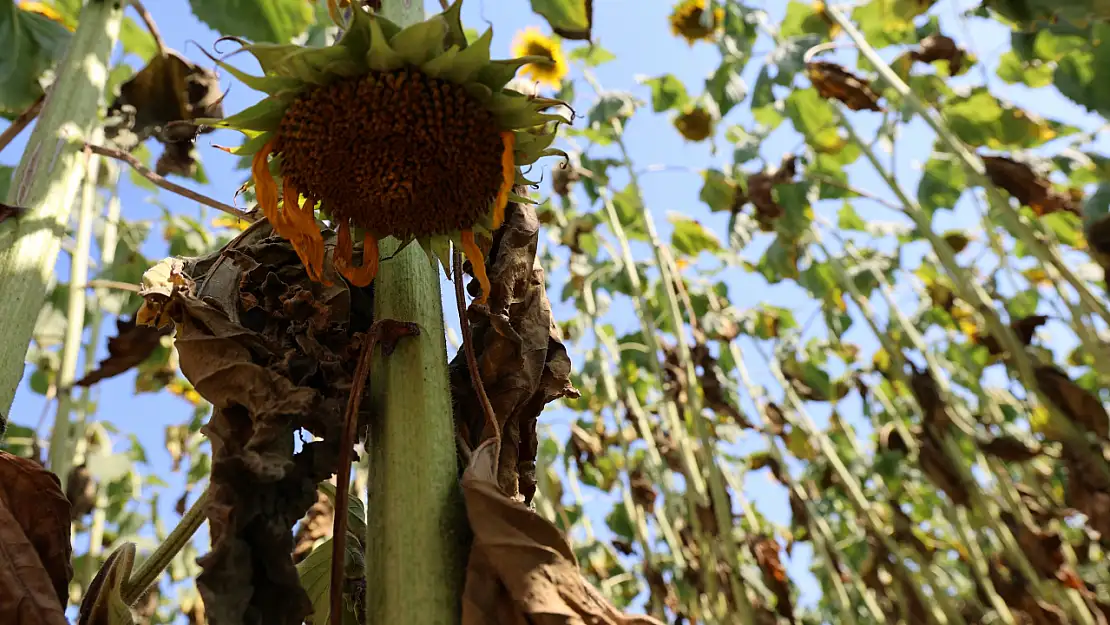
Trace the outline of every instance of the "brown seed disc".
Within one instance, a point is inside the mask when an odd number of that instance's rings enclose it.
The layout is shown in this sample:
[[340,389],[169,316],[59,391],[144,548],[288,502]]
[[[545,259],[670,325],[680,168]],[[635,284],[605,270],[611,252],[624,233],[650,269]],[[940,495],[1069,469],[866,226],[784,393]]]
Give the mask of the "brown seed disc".
[[282,175],[290,179],[303,196],[316,198],[338,223],[348,218],[353,225],[369,230],[378,236],[420,237],[468,229],[489,210],[501,186],[503,144],[494,117],[458,85],[430,77],[410,69],[387,73],[376,72],[309,90],[290,105],[281,122],[275,152],[282,156]]

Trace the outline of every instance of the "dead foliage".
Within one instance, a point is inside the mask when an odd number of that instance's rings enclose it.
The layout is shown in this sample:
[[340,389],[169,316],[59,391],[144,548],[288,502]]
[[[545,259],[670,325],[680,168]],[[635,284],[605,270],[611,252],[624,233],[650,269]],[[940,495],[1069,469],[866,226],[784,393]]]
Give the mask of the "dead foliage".
[[1028,164],[1003,156],[982,156],[987,176],[993,184],[1005,190],[1022,204],[1029,207],[1039,216],[1063,211],[1078,214],[1077,200],[1070,194],[1062,193],[1053,188],[1052,183],[1045,177],[1035,172]]
[[774,230],[774,222],[785,214],[785,210],[778,202],[773,193],[775,185],[790,183],[797,174],[797,156],[787,153],[777,168],[769,168],[748,177],[746,181],[746,190],[736,189],[731,210],[735,213],[743,209],[746,204],[751,203],[755,209],[754,217],[762,230],[769,232]]
[[[535,263],[540,225],[533,207],[511,203],[507,209],[505,223],[495,234],[486,262],[491,289],[486,306],[472,305],[466,311],[482,382],[503,436],[500,451],[498,485],[511,497],[530,502],[536,488],[535,463],[538,449],[537,428],[538,416],[546,404],[561,397],[578,397],[578,391],[570,384],[571,363],[552,315],[546,292],[544,271]],[[485,416],[471,382],[465,356],[460,350],[449,366],[456,427],[462,441],[472,448],[492,433],[485,431]]]
[[[1044,315],[1032,315],[1017,319],[1011,322],[1010,326],[1022,346],[1028,346],[1032,341],[1037,329],[1048,321],[1049,317]],[[973,342],[985,346],[991,355],[1002,355],[1005,351],[998,339],[990,335],[982,335],[976,334],[973,338]]]
[[499,457],[504,457],[495,438],[480,444],[474,453],[461,481],[468,517],[474,535],[462,601],[462,625],[517,625],[523,623],[567,624],[590,623],[598,625],[662,625],[651,617],[622,614],[583,578],[573,551],[557,528],[503,490],[498,484],[504,472],[497,466]]
[[781,546],[772,536],[754,536],[749,538],[748,547],[763,575],[764,584],[770,589],[776,598],[775,613],[784,618],[790,623],[796,623],[790,589],[790,583],[780,558]]
[[692,356],[696,368],[700,369],[699,374],[699,381],[705,406],[716,413],[727,417],[738,426],[748,429],[754,429],[753,425],[744,417],[727,393],[725,384],[726,376],[716,358],[712,356],[707,345],[699,342],[692,350]]
[[1035,442],[1032,447],[1014,436],[1002,435],[983,440],[977,443],[980,450],[984,453],[1008,462],[1027,462],[1039,456],[1042,452],[1040,445]]
[[294,562],[298,563],[306,558],[310,554],[318,540],[331,537],[334,518],[334,506],[330,497],[325,493],[318,490],[316,503],[311,506],[306,514],[298,523],[294,533],[294,548],[292,553]]
[[938,61],[947,61],[949,74],[953,76],[957,75],[961,72],[967,54],[965,50],[958,46],[952,38],[938,33],[934,33],[921,40],[917,49],[910,51],[910,58],[915,62],[932,63]]
[[75,521],[92,512],[95,507],[95,501],[97,493],[97,485],[84,463],[71,469],[67,479],[65,497],[70,503],[71,520]]
[[910,376],[910,384],[912,392],[923,413],[922,424],[927,434],[934,433],[939,437],[938,441],[946,435],[951,421],[946,404],[941,396],[938,383],[928,370],[919,370],[911,364],[913,370]]
[[154,168],[159,175],[177,174],[190,177],[195,173],[196,163],[193,153],[193,141],[197,134],[211,132],[212,128],[200,128],[194,124],[184,123],[197,118],[223,118],[222,95],[218,75],[213,71],[198,66],[171,49],[166,55],[155,55],[147,65],[121,86],[120,94],[108,109],[108,120],[105,126],[105,136],[123,150],[132,151],[148,138],[154,137],[166,147]]
[[968,505],[970,498],[970,494],[960,474],[949,460],[943,449],[940,438],[926,428],[919,438],[919,464],[922,471],[932,484],[943,491],[958,505]]
[[[212,443],[212,467],[207,514],[213,549],[198,560],[203,570],[197,581],[204,602],[207,621],[214,625],[233,624],[299,625],[312,609],[290,557],[294,547],[291,528],[318,499],[316,484],[336,472],[344,412],[361,344],[372,318],[372,288],[350,289],[329,264],[325,269],[328,285],[310,281],[289,242],[274,235],[268,223],[259,221],[219,251],[201,258],[175,259],[155,267],[144,276],[144,304],[136,318],[157,325],[173,320],[181,371],[203,397],[214,405],[213,417],[202,430]],[[294,454],[294,437],[301,428],[319,437]],[[334,247],[336,238],[329,234],[324,245]]]
[[1087,516],[1087,526],[1100,534],[1100,542],[1104,548],[1110,548],[1110,480],[1105,479],[1098,467],[1090,466],[1089,462],[1098,462],[1100,453],[1108,461],[1104,452],[1096,445],[1092,445],[1089,454],[1079,454],[1065,445],[1062,450],[1062,459],[1067,471],[1067,486],[1065,492],[1065,499],[1068,505]]
[[807,63],[806,70],[807,75],[822,98],[838,100],[854,111],[868,110],[873,111],[883,111],[879,103],[880,96],[871,88],[870,81],[860,78],[837,64],[823,61],[814,61]]
[[71,561],[70,524],[71,517],[70,506],[62,492],[59,478],[36,462],[0,451],[0,622],[24,625],[65,625],[67,621],[64,613],[68,598],[68,585],[73,576]]
[[1063,539],[1057,532],[1045,530],[1019,521],[1008,513],[1003,513],[1001,518],[1013,534],[1022,551],[1034,569],[1045,579],[1065,579],[1070,577],[1063,550]]
[[998,594],[1014,613],[1015,619],[1024,625],[1064,625],[1069,622],[1063,610],[1057,606],[1049,604],[1036,598],[1026,579],[1014,568],[1008,567],[997,559],[989,568],[989,577]]
[[645,511],[649,513],[653,511],[657,496],[652,480],[638,467],[629,472],[629,481],[630,493],[633,501],[641,506]]
[[108,378],[121,374],[138,365],[148,358],[160,344],[162,337],[172,333],[173,327],[158,328],[137,324],[135,318],[128,319],[120,317],[116,320],[117,336],[109,338],[107,346],[110,356],[99,363],[97,368],[76,382],[75,386],[86,387]]
[[1074,424],[1081,426],[1105,440],[1110,440],[1110,417],[1101,401],[1094,395],[1074,382],[1059,368],[1049,365],[1040,365],[1034,369],[1035,378],[1040,389]]

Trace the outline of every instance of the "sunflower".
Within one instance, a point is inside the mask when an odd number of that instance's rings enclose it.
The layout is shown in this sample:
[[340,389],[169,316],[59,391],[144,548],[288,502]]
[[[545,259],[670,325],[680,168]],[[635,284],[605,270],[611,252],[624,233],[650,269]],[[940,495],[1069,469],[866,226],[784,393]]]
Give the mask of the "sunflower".
[[530,63],[524,66],[523,72],[538,82],[555,88],[559,87],[568,70],[567,64],[560,45],[558,41],[543,34],[534,26],[518,33],[513,42],[513,54],[519,57],[542,57],[544,61]]
[[[522,66],[543,60],[535,57],[490,61],[491,30],[468,46],[460,20],[461,0],[441,14],[403,29],[389,21],[360,9],[353,10],[340,40],[331,47],[239,43],[259,61],[264,76],[250,76],[219,60],[218,64],[252,88],[269,94],[267,98],[234,116],[197,122],[241,131],[248,138],[230,153],[251,156],[252,182],[259,205],[276,233],[291,242],[312,280],[323,281],[324,247],[317,213],[338,230],[333,265],[353,286],[367,286],[378,272],[378,240],[392,235],[405,244],[417,241],[432,261],[449,268],[451,244],[462,250],[473,265],[485,301],[490,290],[483,255],[475,236],[487,237],[501,225],[508,201],[528,201],[512,192],[515,184],[532,184],[517,169],[560,151],[549,148],[561,116],[542,112],[561,103],[547,98],[530,98],[504,87]],[[353,232],[363,237],[362,265],[353,265]]]
[[684,111],[675,118],[674,125],[684,138],[693,142],[700,142],[705,140],[713,134],[715,123],[714,115],[704,106],[696,104]]
[[691,45],[700,40],[711,40],[718,27],[724,22],[724,10],[719,7],[714,8],[710,15],[706,15],[706,0],[682,0],[675,8],[670,17],[671,32],[677,36],[682,36]]

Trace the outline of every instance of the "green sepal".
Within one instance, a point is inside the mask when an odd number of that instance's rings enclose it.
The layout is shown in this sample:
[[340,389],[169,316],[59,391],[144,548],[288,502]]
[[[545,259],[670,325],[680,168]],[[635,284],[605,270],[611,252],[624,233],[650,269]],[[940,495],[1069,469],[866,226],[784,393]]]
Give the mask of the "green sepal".
[[514,78],[521,67],[530,62],[529,59],[537,59],[548,60],[541,57],[524,57],[519,59],[501,60],[494,60],[485,66],[479,69],[474,80],[495,92],[499,92]]
[[442,16],[435,16],[422,22],[418,22],[406,28],[389,40],[390,47],[410,64],[419,67],[444,52],[443,45],[448,29],[446,22]]
[[332,46],[325,48],[304,48],[301,52],[287,56],[281,64],[285,74],[294,76],[307,83],[315,85],[326,85],[332,83],[338,77],[344,77],[351,78],[365,73],[364,68],[350,56],[346,48],[338,46]]
[[488,29],[481,37],[468,47],[457,54],[454,64],[443,78],[457,84],[463,84],[467,83],[484,67],[488,66],[490,62],[490,51],[493,33],[492,29]]
[[225,148],[232,154],[239,156],[252,155],[258,152],[266,143],[272,139],[275,133],[274,130],[251,135],[253,134],[249,132],[243,132],[247,137],[239,146],[232,148]]
[[541,132],[525,131],[519,131],[515,133],[514,152],[515,161],[518,166],[529,165],[537,161],[547,148],[552,144],[556,137],[555,132],[547,132],[545,127],[537,127]]
[[269,95],[275,95],[284,91],[296,91],[301,89],[305,86],[304,82],[294,77],[274,76],[255,76],[246,73],[229,64],[207,54],[208,52],[201,50],[221,68],[252,89],[263,92]]
[[281,44],[256,43],[244,45],[244,49],[256,59],[265,75],[283,75],[282,68],[282,61],[291,54],[297,53],[303,47],[293,44]]
[[459,54],[459,50],[456,46],[452,46],[441,55],[434,58],[423,64],[420,68],[423,73],[433,78],[447,78],[447,74],[451,72]]
[[353,10],[351,19],[347,26],[347,29],[336,45],[346,47],[353,58],[365,58],[371,47],[372,33],[370,26],[370,17],[368,13],[362,10]]
[[270,96],[234,115],[222,119],[212,118],[199,118],[192,120],[195,124],[221,128],[228,128],[238,130],[272,131],[277,128],[288,107],[288,102],[283,97]]
[[538,202],[530,198],[513,193],[509,193],[509,201],[515,203],[521,204],[538,205]]
[[487,87],[479,83],[471,82],[461,84],[463,89],[480,104],[484,107],[489,102],[492,100],[494,93]]
[[366,56],[366,61],[369,68],[374,71],[387,72],[394,70],[404,65],[404,58],[391,47],[383,29],[383,19],[375,16],[370,19],[371,35],[371,42],[370,49]]
[[452,243],[450,237],[446,235],[437,235],[431,239],[432,254],[436,257],[436,263],[441,264],[449,280],[451,276],[452,252]]
[[533,181],[526,178],[523,173],[520,169],[518,169],[515,176],[514,184],[522,186],[534,186],[539,184],[538,181]]
[[440,14],[447,26],[447,32],[444,45],[449,46],[453,45],[458,46],[460,50],[466,49],[468,45],[463,24],[462,25],[461,14],[462,0],[457,0]]

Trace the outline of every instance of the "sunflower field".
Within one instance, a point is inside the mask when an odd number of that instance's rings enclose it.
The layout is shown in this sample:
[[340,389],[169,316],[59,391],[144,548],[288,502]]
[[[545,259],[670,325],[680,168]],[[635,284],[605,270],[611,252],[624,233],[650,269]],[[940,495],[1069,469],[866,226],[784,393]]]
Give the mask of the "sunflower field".
[[1110,4],[1095,0],[0,0],[0,390],[0,624],[27,625],[660,625],[1110,625],[1110,49]]

